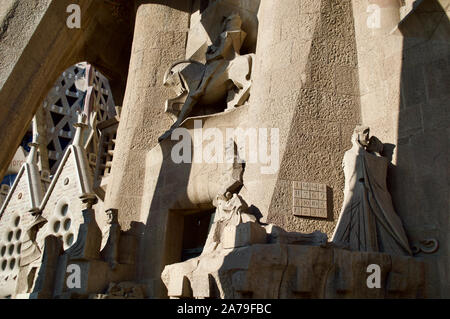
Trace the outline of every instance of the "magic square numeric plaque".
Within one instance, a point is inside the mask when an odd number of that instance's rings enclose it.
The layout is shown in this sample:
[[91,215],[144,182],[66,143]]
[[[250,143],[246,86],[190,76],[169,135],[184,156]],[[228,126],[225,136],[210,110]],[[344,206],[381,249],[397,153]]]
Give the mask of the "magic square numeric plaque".
[[293,214],[296,216],[306,217],[325,218],[325,220],[328,216],[327,187],[326,184],[312,183],[293,181]]

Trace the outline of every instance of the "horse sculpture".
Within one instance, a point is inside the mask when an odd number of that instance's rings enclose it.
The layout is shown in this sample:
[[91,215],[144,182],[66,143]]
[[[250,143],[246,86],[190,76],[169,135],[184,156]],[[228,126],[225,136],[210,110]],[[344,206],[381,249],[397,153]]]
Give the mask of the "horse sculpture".
[[220,35],[215,44],[210,46],[206,54],[206,64],[190,59],[174,62],[164,76],[164,86],[173,89],[178,96],[166,101],[165,111],[172,119],[174,123],[170,130],[160,137],[159,142],[170,136],[173,130],[179,127],[197,105],[210,105],[221,102],[226,97],[228,110],[242,105],[249,99],[251,84],[251,78],[254,54],[240,55],[240,49],[247,34],[240,29],[242,21],[238,15],[232,15],[224,21],[224,32]]

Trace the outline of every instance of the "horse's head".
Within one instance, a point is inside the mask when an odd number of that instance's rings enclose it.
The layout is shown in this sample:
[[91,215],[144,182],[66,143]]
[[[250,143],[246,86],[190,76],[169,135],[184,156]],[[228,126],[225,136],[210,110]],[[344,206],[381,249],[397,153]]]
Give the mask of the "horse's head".
[[229,16],[224,19],[222,29],[223,27],[223,31],[238,31],[242,29],[242,20],[239,14],[235,13]]
[[178,70],[177,71],[173,65],[172,67],[168,69],[164,76],[163,85],[168,88],[173,88],[175,91],[177,87],[181,86],[181,83],[180,74]]
[[168,88],[172,89],[179,95],[183,94],[187,90],[189,89],[189,83],[192,83],[193,74],[198,74],[202,75],[202,68],[205,66],[201,63],[193,60],[183,60],[173,63],[167,71],[164,76],[163,85]]

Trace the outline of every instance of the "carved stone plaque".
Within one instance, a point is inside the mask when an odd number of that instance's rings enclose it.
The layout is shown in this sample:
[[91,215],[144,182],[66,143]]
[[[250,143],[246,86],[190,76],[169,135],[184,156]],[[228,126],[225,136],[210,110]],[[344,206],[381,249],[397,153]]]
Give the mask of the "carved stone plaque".
[[321,218],[328,218],[327,186],[324,184],[310,183],[293,181],[293,213],[295,216],[299,216]]

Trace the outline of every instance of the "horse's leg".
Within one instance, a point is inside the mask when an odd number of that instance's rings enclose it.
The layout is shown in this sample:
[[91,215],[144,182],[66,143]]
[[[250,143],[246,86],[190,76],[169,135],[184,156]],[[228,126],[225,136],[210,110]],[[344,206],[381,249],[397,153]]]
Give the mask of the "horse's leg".
[[197,102],[197,101],[189,96],[186,101],[182,108],[182,109],[176,121],[171,127],[168,131],[167,131],[158,139],[159,141],[160,142],[166,139],[171,135],[174,130],[178,128],[181,124],[189,115],[192,111],[193,108]]
[[186,101],[182,108],[177,120],[174,126],[179,127],[184,120],[189,116],[192,111],[193,107],[197,104],[197,100],[189,96]]
[[230,79],[233,83],[240,91],[235,95],[233,99],[230,103],[229,108],[243,105],[247,100],[250,94],[250,90],[252,83],[251,79],[252,67],[252,56],[250,55],[239,57],[240,60],[235,62],[230,65],[229,73]]
[[178,118],[180,112],[179,109],[175,108],[174,105],[179,104],[184,104],[186,101],[188,93],[187,91],[186,91],[182,93],[182,94],[175,98],[167,100],[166,103],[165,107],[165,111],[173,120],[173,122],[176,122]]

